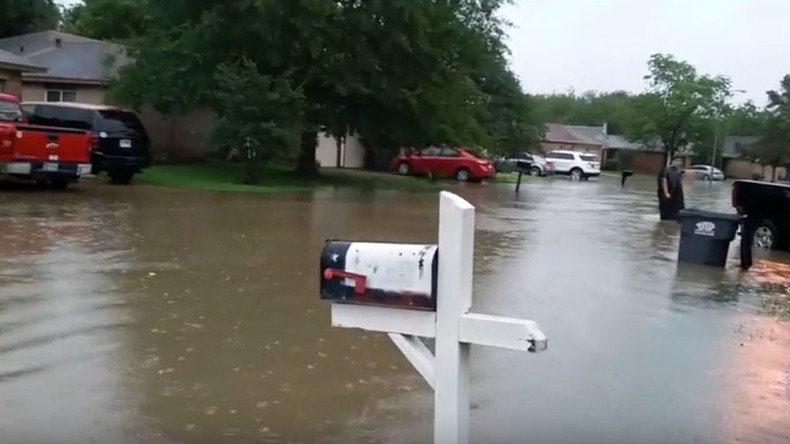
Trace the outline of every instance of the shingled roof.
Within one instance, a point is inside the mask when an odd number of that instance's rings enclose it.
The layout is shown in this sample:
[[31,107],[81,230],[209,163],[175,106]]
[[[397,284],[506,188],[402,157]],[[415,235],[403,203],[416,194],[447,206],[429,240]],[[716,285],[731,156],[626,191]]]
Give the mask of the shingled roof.
[[0,66],[23,72],[39,72],[46,71],[45,67],[38,65],[27,59],[6,51],[0,50]]
[[568,125],[556,123],[546,123],[546,130],[543,141],[550,142],[576,144],[598,145],[603,146],[605,142],[606,136],[603,127],[580,126],[574,125]]
[[44,31],[40,32],[0,39],[0,49],[12,53],[12,55],[33,65],[45,67],[47,72],[32,72],[24,74],[25,79],[47,80],[54,81],[61,80],[91,83],[103,83],[116,73],[118,68],[128,61],[123,46],[111,43],[56,31]]

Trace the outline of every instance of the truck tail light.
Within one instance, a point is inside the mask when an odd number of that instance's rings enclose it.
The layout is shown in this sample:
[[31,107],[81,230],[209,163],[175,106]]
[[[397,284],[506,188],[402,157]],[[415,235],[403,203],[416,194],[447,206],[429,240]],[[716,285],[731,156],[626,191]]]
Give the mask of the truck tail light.
[[93,151],[97,150],[99,146],[99,139],[98,135],[94,134],[91,134],[90,146],[90,150]]
[[0,147],[4,148],[8,148],[13,146],[16,135],[16,130],[13,128],[5,128],[0,130]]

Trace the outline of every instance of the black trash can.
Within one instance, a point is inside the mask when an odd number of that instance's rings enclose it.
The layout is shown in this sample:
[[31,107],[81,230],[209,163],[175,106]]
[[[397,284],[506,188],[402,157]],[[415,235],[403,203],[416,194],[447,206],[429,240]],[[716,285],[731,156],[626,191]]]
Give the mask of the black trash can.
[[721,267],[725,267],[730,243],[734,238],[743,217],[736,214],[709,212],[691,209],[679,212],[679,222],[681,226],[681,233],[679,254],[678,258],[680,262]]

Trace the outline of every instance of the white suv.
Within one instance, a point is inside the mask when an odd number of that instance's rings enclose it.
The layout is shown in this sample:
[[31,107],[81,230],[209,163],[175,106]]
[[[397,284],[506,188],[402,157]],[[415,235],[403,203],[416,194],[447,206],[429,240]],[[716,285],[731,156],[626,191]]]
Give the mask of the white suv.
[[600,161],[596,155],[569,151],[558,150],[547,153],[546,157],[546,161],[551,163],[553,174],[568,175],[574,180],[585,180],[591,177],[596,177],[600,176]]

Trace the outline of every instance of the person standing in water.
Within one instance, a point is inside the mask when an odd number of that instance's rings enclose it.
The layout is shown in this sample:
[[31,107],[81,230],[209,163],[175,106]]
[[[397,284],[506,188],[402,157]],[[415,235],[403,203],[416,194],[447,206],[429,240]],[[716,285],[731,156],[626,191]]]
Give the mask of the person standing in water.
[[681,158],[675,158],[670,165],[662,171],[658,178],[658,195],[660,216],[661,220],[677,220],[679,212],[685,208],[682,180],[682,175],[680,169],[683,163]]

